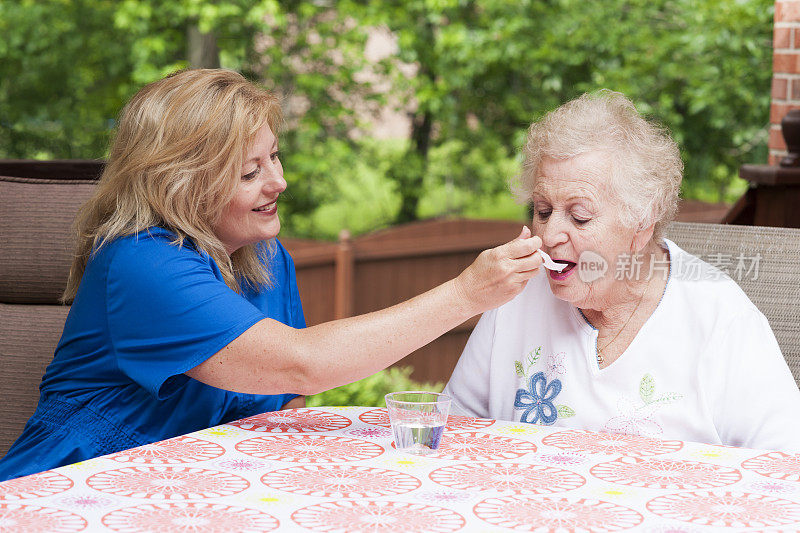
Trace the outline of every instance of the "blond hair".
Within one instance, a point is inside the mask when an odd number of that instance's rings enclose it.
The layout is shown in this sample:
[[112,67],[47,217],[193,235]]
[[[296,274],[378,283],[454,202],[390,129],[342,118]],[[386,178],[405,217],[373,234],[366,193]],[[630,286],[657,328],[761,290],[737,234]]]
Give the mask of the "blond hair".
[[143,87],[122,110],[116,135],[106,165],[93,196],[80,209],[74,225],[77,236],[77,245],[66,288],[62,298],[65,303],[74,299],[88,260],[95,251],[116,238],[135,234],[154,226],[164,227],[176,235],[173,244],[181,246],[186,238],[215,260],[227,285],[240,292],[242,283],[258,286],[271,283],[269,272],[265,264],[271,247],[260,243],[243,247],[229,256],[224,246],[212,229],[219,220],[224,208],[235,195],[246,150],[264,124],[277,132],[282,120],[279,102],[274,95],[254,85],[236,72],[220,69],[198,69],[181,71]]
[[660,242],[668,224],[673,220],[677,210],[683,167],[679,149],[666,129],[646,120],[639,115],[633,103],[620,93],[607,90],[601,90],[594,93],[587,93],[561,106],[530,126],[526,143],[523,150],[524,160],[522,173],[512,187],[519,201],[529,201],[539,175],[542,158],[566,159],[590,152],[600,152],[609,157],[611,165],[609,185],[621,202],[620,220],[627,227],[641,229],[654,224],[654,239]]

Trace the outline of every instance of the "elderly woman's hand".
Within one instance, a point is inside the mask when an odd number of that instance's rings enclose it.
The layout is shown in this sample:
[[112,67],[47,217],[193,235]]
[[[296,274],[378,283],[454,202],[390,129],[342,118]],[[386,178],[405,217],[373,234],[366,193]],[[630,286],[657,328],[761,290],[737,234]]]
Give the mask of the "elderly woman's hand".
[[530,229],[524,226],[519,236],[512,241],[484,252],[454,280],[463,302],[477,313],[500,306],[510,300],[522,291],[528,280],[535,276],[542,263],[542,258],[540,254],[535,253],[542,245],[541,237],[535,236],[531,237]]

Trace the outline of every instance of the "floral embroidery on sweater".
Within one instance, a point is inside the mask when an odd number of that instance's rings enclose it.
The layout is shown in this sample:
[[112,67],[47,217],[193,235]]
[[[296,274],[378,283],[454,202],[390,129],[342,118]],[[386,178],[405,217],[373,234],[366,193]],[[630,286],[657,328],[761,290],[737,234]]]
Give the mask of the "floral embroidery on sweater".
[[655,420],[655,414],[657,410],[666,405],[682,399],[682,394],[670,392],[656,396],[655,389],[655,379],[649,374],[645,374],[640,381],[639,390],[639,395],[641,402],[636,402],[626,396],[621,397],[617,404],[619,415],[612,418],[603,426],[602,430],[607,432],[656,437],[663,433],[663,428]]
[[566,355],[565,352],[560,352],[555,354],[550,355],[547,360],[545,374],[550,378],[555,378],[555,376],[561,376],[566,373],[566,369],[563,363]]
[[515,409],[522,410],[521,421],[527,423],[537,423],[545,425],[552,425],[558,417],[564,418],[574,416],[575,412],[569,407],[565,405],[557,405],[553,402],[562,389],[561,380],[557,377],[567,373],[563,363],[565,352],[560,352],[548,357],[543,370],[538,370],[538,364],[541,358],[541,345],[527,354],[523,361],[514,361],[516,376],[526,379],[526,388],[517,389],[514,403]]

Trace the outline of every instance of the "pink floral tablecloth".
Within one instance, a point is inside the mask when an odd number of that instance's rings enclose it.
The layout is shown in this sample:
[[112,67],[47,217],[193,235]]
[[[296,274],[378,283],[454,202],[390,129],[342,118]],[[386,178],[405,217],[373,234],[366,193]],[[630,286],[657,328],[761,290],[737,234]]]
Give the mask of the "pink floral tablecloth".
[[723,528],[753,531],[800,531],[800,455],[563,429],[490,420],[451,416],[439,453],[424,458],[395,451],[385,408],[325,407],[267,413],[176,438],[30,476],[0,483],[0,531],[123,531],[298,531],[441,532],[464,531],[707,531]]

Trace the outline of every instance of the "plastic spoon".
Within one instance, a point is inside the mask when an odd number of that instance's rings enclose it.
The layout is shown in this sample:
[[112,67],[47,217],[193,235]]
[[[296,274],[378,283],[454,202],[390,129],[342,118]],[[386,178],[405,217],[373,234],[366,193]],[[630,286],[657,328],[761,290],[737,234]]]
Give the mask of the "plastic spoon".
[[557,262],[553,261],[547,253],[540,249],[539,251],[543,259],[543,266],[548,269],[555,271],[560,272],[565,269],[568,265],[565,263]]

